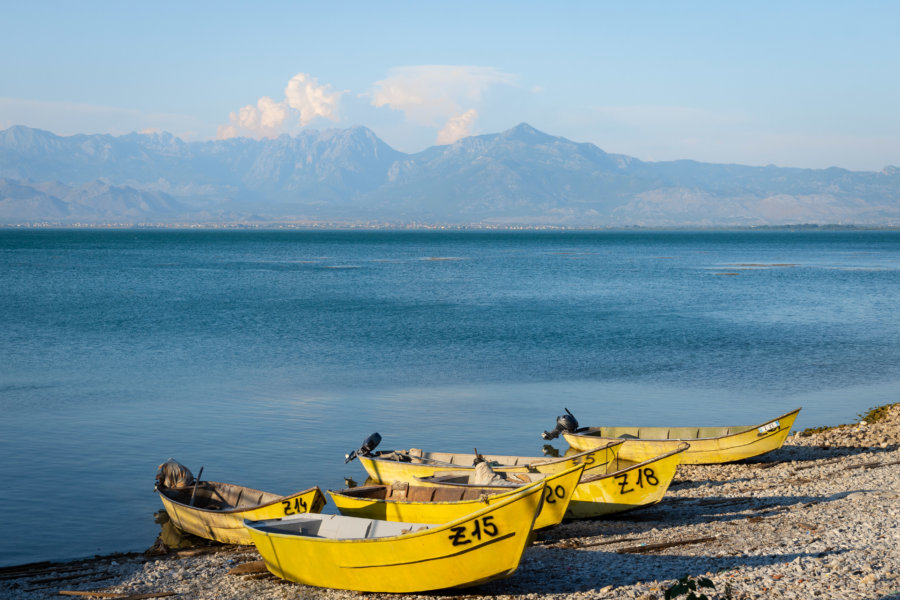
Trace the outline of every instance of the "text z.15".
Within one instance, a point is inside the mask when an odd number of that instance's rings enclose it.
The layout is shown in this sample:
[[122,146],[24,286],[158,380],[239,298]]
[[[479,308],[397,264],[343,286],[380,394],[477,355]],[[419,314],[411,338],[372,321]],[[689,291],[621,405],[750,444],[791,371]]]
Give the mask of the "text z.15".
[[480,541],[485,537],[495,537],[499,533],[497,525],[493,521],[493,515],[487,515],[473,521],[470,527],[465,525],[451,528],[451,535],[448,536],[454,546],[466,545],[476,541]]

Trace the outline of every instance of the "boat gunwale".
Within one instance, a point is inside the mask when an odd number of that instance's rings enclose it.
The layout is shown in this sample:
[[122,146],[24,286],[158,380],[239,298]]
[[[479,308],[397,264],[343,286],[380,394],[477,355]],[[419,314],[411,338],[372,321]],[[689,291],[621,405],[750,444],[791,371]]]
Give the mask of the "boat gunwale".
[[[690,445],[688,442],[682,441],[677,448],[673,449],[618,470],[603,474],[595,474],[579,479],[577,486],[586,483],[592,483],[606,478],[613,477],[640,467],[668,458],[672,455],[683,453],[690,449]],[[432,485],[438,486],[457,487],[486,488],[506,489],[510,487],[502,485],[477,484],[436,481],[428,481]],[[423,481],[436,479],[442,476],[430,476],[432,477],[416,478]],[[447,475],[444,477],[458,477],[464,475]],[[550,476],[541,480],[546,481]],[[559,474],[552,474],[553,477]]]
[[[491,496],[501,496],[507,493],[511,496],[525,487],[539,483],[545,483],[566,476],[579,469],[585,471],[585,465],[579,464],[557,473],[547,474],[547,477],[530,482],[521,482],[516,485],[453,484],[443,484],[431,486],[410,484],[410,487],[415,486],[422,489],[430,489],[437,488],[441,485],[452,487],[487,488],[491,490],[497,489],[497,493]],[[399,499],[358,497],[344,494],[340,491],[326,490],[329,495],[336,494],[344,498],[350,498],[354,500],[363,500],[375,503],[393,503],[439,505],[454,505],[464,503],[483,503],[484,499],[480,497],[472,499],[441,501],[430,501]],[[370,486],[360,486],[375,488],[390,488],[392,484],[375,484]],[[576,487],[584,480],[579,478]],[[353,490],[362,488],[349,488]]]
[[[475,469],[475,465],[467,465],[448,463],[434,459],[430,459],[426,456],[419,456],[409,455],[407,450],[387,450],[361,456],[370,460],[408,465],[419,465],[427,467],[446,468],[456,470],[468,470]],[[489,461],[489,466],[493,469],[522,468],[551,465],[582,458],[586,455],[624,444],[628,439],[611,439],[604,445],[595,447],[573,455],[547,458],[543,457],[537,457],[515,456],[516,458],[535,459],[535,461],[521,464],[490,464],[493,461]],[[402,453],[410,458],[423,460],[425,462],[417,463],[412,461],[408,462],[385,457],[393,453]],[[423,452],[423,454],[441,454],[459,456],[475,456],[474,454],[445,452]],[[512,457],[515,455],[494,455],[478,453],[482,456],[499,456]]]
[[[681,441],[689,443],[699,441],[719,440],[743,434],[773,422],[782,420],[800,413],[801,407],[784,414],[762,422],[756,425],[744,426],[737,426],[738,427],[747,427],[739,431],[712,437],[680,438],[660,438],[628,437],[623,438],[617,437],[611,437],[599,434],[602,429],[610,427],[620,427],[616,426],[584,427],[568,432],[563,432],[563,435],[578,436],[588,438],[611,439],[611,440],[620,439],[624,441],[659,442],[668,442]],[[652,428],[664,429],[666,426],[653,426]],[[723,429],[728,429],[735,426],[726,426],[719,426]],[[684,426],[684,428],[692,428],[692,426]],[[772,432],[777,433],[781,430]]]
[[[189,510],[215,514],[233,514],[255,510],[273,505],[318,490],[320,496],[325,500],[325,496],[320,487],[317,485],[295,493],[286,495],[279,496],[271,501],[259,504],[256,504],[245,507],[238,507],[226,509],[213,509],[195,506],[176,500],[167,494],[168,491],[173,491],[192,490],[194,486],[171,487],[158,487],[156,491],[165,499],[180,507]],[[254,493],[268,494],[272,493],[256,489],[229,483],[212,481],[201,481],[198,485],[209,484],[214,487],[218,485],[224,485],[241,489],[247,492]]]

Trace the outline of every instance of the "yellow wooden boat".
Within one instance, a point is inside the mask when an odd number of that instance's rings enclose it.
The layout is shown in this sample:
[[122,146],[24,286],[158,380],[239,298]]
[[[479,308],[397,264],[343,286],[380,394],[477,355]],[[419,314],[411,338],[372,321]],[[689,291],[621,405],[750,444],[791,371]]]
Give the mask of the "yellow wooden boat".
[[[441,524],[453,521],[480,509],[486,504],[497,504],[517,492],[522,483],[505,486],[427,486],[411,484],[407,482],[396,482],[392,484],[371,485],[328,492],[340,513],[349,516],[396,521]],[[581,478],[585,466],[581,464],[555,474],[549,474],[542,478],[544,486],[544,503],[534,522],[533,529],[540,529],[560,523],[567,510],[575,488]]]
[[397,450],[373,452],[369,441],[374,437],[381,438],[376,433],[368,438],[360,450],[347,455],[347,461],[358,458],[373,482],[385,484],[401,481],[415,483],[417,477],[426,477],[442,473],[474,470],[476,462],[484,458],[496,473],[557,473],[578,465],[585,465],[585,472],[604,465],[616,457],[623,440],[612,440],[571,456],[561,457],[529,457],[505,455],[489,455],[458,453],[426,452],[419,449]]
[[319,513],[326,504],[326,499],[320,488],[315,487],[287,496],[257,490],[233,484],[210,481],[202,481],[195,485],[171,488],[157,487],[157,491],[168,514],[174,524],[183,531],[218,542],[229,544],[253,544],[250,535],[243,524],[245,519],[257,520],[274,518],[308,512]]
[[270,572],[281,578],[313,586],[372,592],[409,593],[456,587],[464,587],[511,575],[517,569],[523,551],[529,542],[532,525],[543,501],[543,484],[538,482],[508,497],[500,503],[489,505],[460,519],[441,525],[418,524],[367,519],[337,515],[302,515],[273,520],[244,522]]
[[682,460],[682,464],[711,464],[737,461],[761,455],[781,447],[790,431],[799,412],[800,408],[758,425],[707,427],[600,427],[578,428],[570,429],[562,428],[563,437],[571,447],[579,452],[605,445],[614,440],[621,439],[625,441],[618,456],[626,460],[643,461],[673,449],[684,441],[690,445]]
[[[663,454],[641,462],[628,461],[617,457],[605,466],[585,472],[575,488],[563,518],[569,519],[590,518],[611,515],[655,504],[663,498],[676,474],[677,467],[689,447],[688,443],[681,443],[679,447]],[[492,489],[492,486],[481,486],[468,483],[472,480],[468,474],[448,474],[419,479],[422,485],[479,490]],[[550,476],[539,474],[520,474],[507,476],[511,482],[539,480]]]
[[576,487],[564,518],[576,519],[597,517],[615,514],[655,504],[663,498],[676,474],[677,468],[688,451],[688,444],[684,443],[679,447],[641,462],[630,461],[617,458],[608,468],[606,473],[596,473],[582,479]]

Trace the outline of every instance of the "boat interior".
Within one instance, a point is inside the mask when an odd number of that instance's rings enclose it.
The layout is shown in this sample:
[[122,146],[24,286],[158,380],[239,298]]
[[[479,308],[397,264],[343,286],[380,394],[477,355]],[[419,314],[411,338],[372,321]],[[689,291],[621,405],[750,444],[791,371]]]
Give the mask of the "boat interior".
[[310,514],[302,517],[253,522],[244,522],[253,528],[265,533],[281,534],[332,539],[362,539],[394,536],[430,528],[434,525],[411,523],[395,522],[337,515]]
[[[377,452],[369,456],[373,458],[418,464],[426,464],[438,466],[466,468],[472,468],[476,463],[476,454],[456,453],[426,452],[416,448],[412,448],[408,450],[394,450]],[[566,459],[558,457],[533,457],[506,455],[485,455],[480,455],[490,466],[525,466],[559,462]],[[587,452],[578,451],[579,454]],[[590,450],[595,451],[601,448]]]
[[677,439],[707,439],[742,433],[756,428],[758,426],[725,426],[723,427],[604,427],[588,428],[574,432],[579,435],[594,436],[607,438],[672,440]]
[[[472,454],[438,453],[432,452],[425,452],[419,449],[414,448],[407,450],[395,450],[374,453],[374,457],[381,459],[423,464],[432,464],[440,466],[473,467],[476,462],[476,456]],[[481,455],[484,459],[493,465],[516,466],[546,462],[559,459],[550,459],[539,457],[506,456],[496,455]]]
[[[180,504],[189,505],[199,509],[218,511],[243,510],[279,500],[282,496],[236,485],[213,482],[200,482],[194,493],[194,486],[189,486],[177,488],[161,488],[159,491],[173,501]],[[190,502],[193,495],[193,503]]]
[[[391,485],[375,485],[352,488],[333,493],[349,497],[383,501],[438,502],[478,501],[485,493],[490,495],[500,493],[509,489],[501,487],[490,489],[483,486],[477,488],[467,487],[434,487],[410,485],[404,482],[398,482]],[[468,477],[463,476],[458,478],[468,482]]]
[[[504,491],[511,485],[519,485],[536,481],[548,477],[546,473],[497,473],[501,477],[506,478],[508,484],[473,484],[475,474],[455,473],[444,475],[435,475],[430,477],[416,478],[431,485],[454,487],[467,487],[474,490],[479,488],[483,492],[491,492],[496,493]],[[592,482],[605,477],[613,476],[627,469],[637,466],[640,462],[615,457],[610,461],[599,466],[585,471],[580,481],[582,483]],[[574,454],[578,451],[570,449]]]

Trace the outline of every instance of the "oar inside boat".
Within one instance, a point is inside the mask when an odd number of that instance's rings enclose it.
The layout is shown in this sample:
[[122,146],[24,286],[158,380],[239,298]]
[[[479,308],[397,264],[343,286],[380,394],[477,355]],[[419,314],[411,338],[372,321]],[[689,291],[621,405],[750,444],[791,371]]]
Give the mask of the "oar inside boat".
[[563,431],[569,432],[573,432],[578,429],[579,425],[577,420],[567,407],[565,408],[566,414],[558,416],[555,428],[550,431],[544,431],[541,435],[543,439],[548,440],[556,439]]
[[200,478],[202,477],[203,469],[202,465],[199,471],[196,479],[195,479],[193,488],[189,503],[189,506],[194,506],[195,496],[196,496],[197,488],[200,482]]

